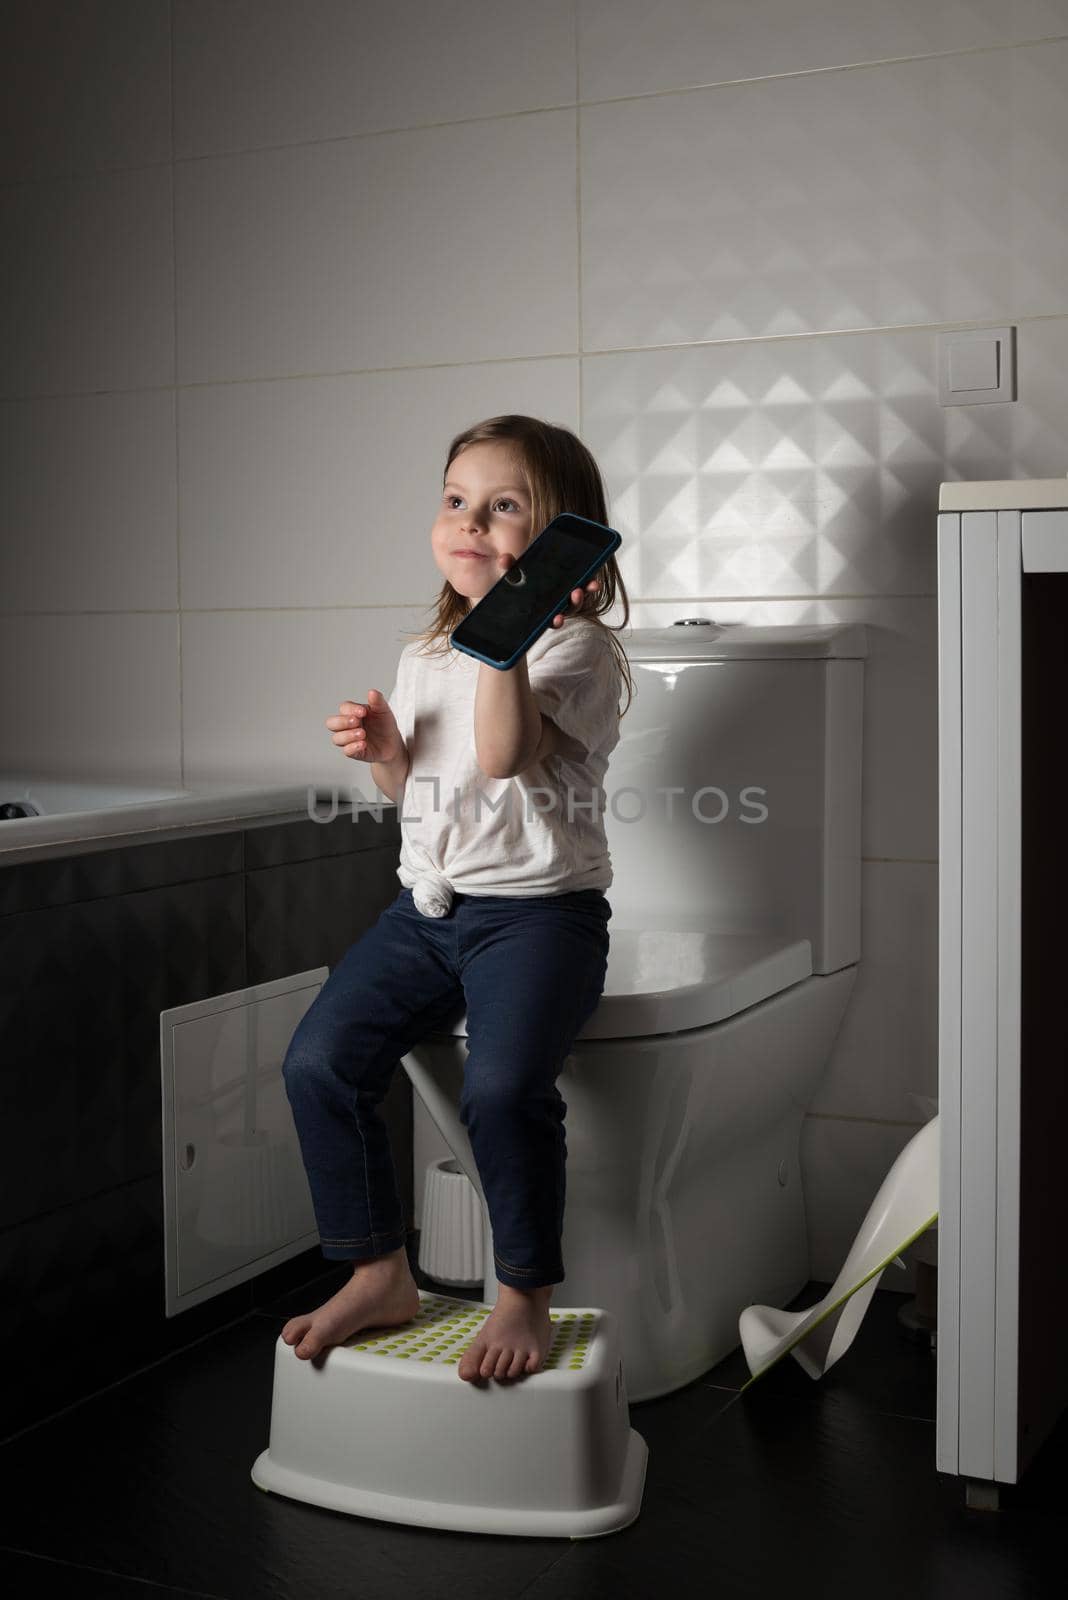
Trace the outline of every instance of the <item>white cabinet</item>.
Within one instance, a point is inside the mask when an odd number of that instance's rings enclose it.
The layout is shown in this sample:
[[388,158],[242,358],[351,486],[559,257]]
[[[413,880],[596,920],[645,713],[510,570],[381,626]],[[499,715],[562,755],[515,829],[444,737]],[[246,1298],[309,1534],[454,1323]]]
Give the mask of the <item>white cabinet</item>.
[[936,1467],[971,1479],[1015,1483],[1057,1421],[1068,1399],[1068,1365],[1063,1358],[1068,1298],[1068,1204],[1065,1196],[1068,1048],[1061,1003],[1068,866],[1065,699],[1068,694],[1068,481],[943,485],[938,523],[939,733],[939,1060],[940,1182]]

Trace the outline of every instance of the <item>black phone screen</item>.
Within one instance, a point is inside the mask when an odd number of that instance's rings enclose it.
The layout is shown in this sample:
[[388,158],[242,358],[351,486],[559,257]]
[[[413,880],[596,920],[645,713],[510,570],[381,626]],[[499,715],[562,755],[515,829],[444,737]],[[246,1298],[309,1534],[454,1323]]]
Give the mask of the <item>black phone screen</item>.
[[566,512],[554,518],[454,630],[454,643],[496,661],[505,661],[524,650],[564,606],[572,590],[593,575],[592,570],[622,542],[615,530]]

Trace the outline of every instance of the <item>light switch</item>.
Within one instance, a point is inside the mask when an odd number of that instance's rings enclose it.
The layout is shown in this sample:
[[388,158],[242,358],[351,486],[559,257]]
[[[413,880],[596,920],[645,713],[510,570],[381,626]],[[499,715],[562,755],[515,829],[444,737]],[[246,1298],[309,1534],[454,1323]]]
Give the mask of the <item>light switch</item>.
[[949,347],[949,372],[951,392],[956,393],[979,390],[996,389],[998,385],[998,341],[985,336],[981,339],[971,339]]
[[943,406],[1015,400],[1015,327],[1002,328],[948,332],[938,335],[939,365],[939,399]]

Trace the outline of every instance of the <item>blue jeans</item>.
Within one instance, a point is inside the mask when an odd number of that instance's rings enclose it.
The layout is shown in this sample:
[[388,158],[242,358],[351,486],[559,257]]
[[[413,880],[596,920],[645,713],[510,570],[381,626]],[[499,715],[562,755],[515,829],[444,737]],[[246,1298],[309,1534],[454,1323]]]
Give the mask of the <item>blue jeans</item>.
[[294,1032],[282,1067],[310,1187],[324,1256],[328,1260],[366,1261],[398,1251],[407,1235],[387,1133],[377,1109],[403,1056],[428,1033],[467,1008],[467,1054],[460,1114],[475,1156],[493,1231],[495,1273],[499,1282],[520,1289],[563,1282],[562,1237],[565,1199],[566,1105],[555,1084],[575,1039],[600,1001],[608,962],[610,905],[601,890],[586,890],[528,898],[457,894],[446,917],[424,917],[406,887],[337,964]]

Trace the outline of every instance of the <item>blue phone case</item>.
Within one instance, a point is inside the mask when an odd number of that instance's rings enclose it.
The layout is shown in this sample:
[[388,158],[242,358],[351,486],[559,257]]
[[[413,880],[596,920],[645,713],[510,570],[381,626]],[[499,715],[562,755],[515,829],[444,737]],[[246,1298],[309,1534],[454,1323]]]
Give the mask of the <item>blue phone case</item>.
[[[582,587],[607,561],[621,545],[622,540],[617,530],[607,529],[613,536],[613,542],[600,555],[596,556],[582,576],[572,584],[558,602],[554,604],[537,624],[524,642],[518,647],[507,661],[497,661],[457,639],[456,633],[463,623],[459,624],[450,636],[450,643],[458,650],[499,670],[510,670],[551,624],[558,612],[569,610],[571,589]],[[565,513],[576,520],[601,529],[606,526],[574,513]],[[477,612],[477,604],[463,620],[467,620]],[[482,599],[486,600],[493,591],[492,587]],[[505,574],[497,582],[505,581]],[[546,529],[537,538],[544,536]]]

